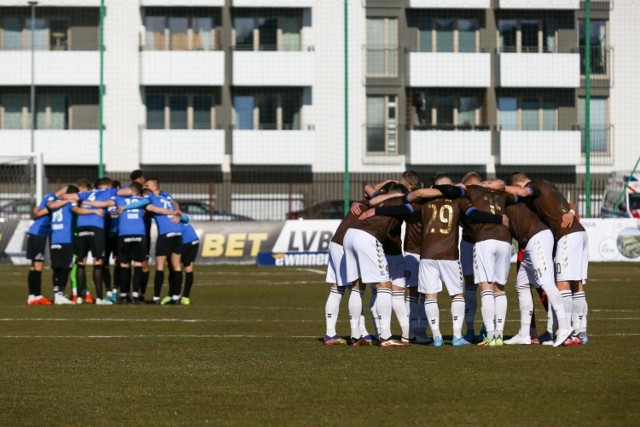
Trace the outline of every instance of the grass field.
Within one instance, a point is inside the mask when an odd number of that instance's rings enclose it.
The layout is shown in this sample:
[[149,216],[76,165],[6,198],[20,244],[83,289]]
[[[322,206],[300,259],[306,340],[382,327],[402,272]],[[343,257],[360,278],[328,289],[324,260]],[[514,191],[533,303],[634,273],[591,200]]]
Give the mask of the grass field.
[[[640,266],[631,264],[593,264],[588,287],[590,344],[558,349],[539,346],[519,346],[494,349],[415,346],[397,349],[336,347],[324,347],[320,340],[324,332],[324,305],[328,289],[321,269],[274,269],[250,267],[198,267],[191,306],[26,306],[26,267],[0,266],[2,297],[0,301],[0,425],[526,425],[640,425],[640,283]],[[517,297],[510,285],[507,336],[518,332]],[[441,298],[443,333],[451,332],[447,301]],[[348,334],[346,297],[342,304],[338,332]],[[50,296],[50,271],[43,278],[45,294]]]

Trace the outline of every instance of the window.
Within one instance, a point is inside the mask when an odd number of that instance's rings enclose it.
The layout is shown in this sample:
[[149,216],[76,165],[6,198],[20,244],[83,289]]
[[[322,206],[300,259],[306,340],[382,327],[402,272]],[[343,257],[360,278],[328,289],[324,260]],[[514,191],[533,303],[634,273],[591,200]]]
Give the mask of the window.
[[371,96],[367,98],[367,143],[366,145],[368,153],[392,154],[397,154],[397,96]]
[[28,118],[26,116],[28,112],[28,100],[26,95],[20,95],[8,94],[2,96],[0,100],[3,108],[3,118],[2,129],[23,129],[31,127],[24,121]]
[[216,25],[220,20],[218,10],[193,8],[200,11],[196,15],[194,11],[176,8],[174,12],[169,14],[151,9],[147,10],[144,20],[145,24],[145,50],[218,50],[219,33],[216,29]]
[[283,11],[265,11],[253,13],[244,12],[236,14],[233,19],[233,24],[235,36],[235,50],[286,51],[301,51],[302,17],[302,12],[294,10],[289,12]]
[[146,100],[147,121],[146,126],[147,129],[173,129],[177,130],[206,129],[214,129],[215,95],[210,95],[183,93],[147,93]]
[[[607,98],[601,97],[591,97],[590,108],[590,127],[591,131],[590,140],[590,151],[593,153],[599,153],[603,154],[609,152],[608,145],[607,104]],[[585,104],[586,102],[584,97],[579,97],[578,102],[578,122],[582,131],[582,152],[586,153],[585,128]]]
[[557,110],[557,102],[552,99],[547,99],[542,97],[530,96],[523,96],[519,97],[502,97],[498,98],[498,108],[500,129],[504,131],[534,131],[545,130],[554,131],[558,129]]
[[[590,65],[591,75],[598,76],[604,76],[608,75],[607,64],[607,49],[606,26],[607,22],[603,20],[591,20],[591,31],[589,44],[590,54]],[[585,51],[586,47],[585,24],[585,20],[579,20],[579,46],[581,58],[581,76],[586,74]]]
[[393,18],[380,18],[378,19],[367,19],[367,76],[378,77],[395,77],[397,74],[397,54],[398,50],[397,41],[397,19]]
[[[79,88],[75,91],[71,90],[67,93],[49,93],[49,87],[36,94],[35,105],[35,130],[57,130],[98,129],[98,98],[97,89]],[[26,91],[23,93],[7,93],[0,95],[0,129],[31,129],[30,97]]]
[[439,130],[470,129],[477,129],[480,123],[483,96],[477,92],[471,92],[456,94],[452,94],[448,91],[444,92],[433,90],[429,91],[420,89],[407,93],[412,104],[408,112],[408,116],[414,129],[435,129]]
[[551,53],[556,52],[556,39],[557,27],[555,21],[551,20],[531,19],[514,20],[510,19],[500,19],[498,22],[498,33],[500,52],[537,53]]
[[250,93],[252,94],[236,94],[233,99],[234,106],[235,128],[241,130],[301,130],[302,94],[302,90],[275,90],[277,91]]
[[443,18],[438,19],[426,18],[421,18],[418,24],[419,51],[424,52],[477,52],[477,43],[478,19],[465,19]]

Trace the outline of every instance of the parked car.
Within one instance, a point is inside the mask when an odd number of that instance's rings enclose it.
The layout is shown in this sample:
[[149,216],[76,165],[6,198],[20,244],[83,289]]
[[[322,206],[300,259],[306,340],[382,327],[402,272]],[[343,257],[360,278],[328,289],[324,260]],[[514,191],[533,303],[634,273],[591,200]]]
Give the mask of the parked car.
[[[287,219],[293,220],[298,219],[344,219],[344,200],[340,199],[341,200],[328,200],[317,203],[301,210],[289,212],[287,215]],[[350,205],[355,201],[350,201]]]
[[199,200],[179,200],[180,207],[182,212],[188,215],[191,221],[253,221],[253,219],[247,216],[234,214],[214,209],[207,202]]
[[36,205],[32,199],[15,199],[13,200],[4,200],[0,201],[0,217],[7,219],[31,219],[33,212],[33,207]]
[[614,172],[609,175],[607,186],[605,190],[603,203],[601,209],[600,216],[603,218],[640,218],[640,173],[633,176],[618,172]]

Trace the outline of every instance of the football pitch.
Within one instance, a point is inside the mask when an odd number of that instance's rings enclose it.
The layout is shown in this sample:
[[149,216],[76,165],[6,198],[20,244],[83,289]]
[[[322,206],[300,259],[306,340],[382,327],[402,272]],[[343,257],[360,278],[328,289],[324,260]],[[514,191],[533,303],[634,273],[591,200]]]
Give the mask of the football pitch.
[[[324,306],[328,290],[322,268],[259,268],[251,266],[197,266],[190,306],[26,306],[26,267],[0,265],[0,325],[0,425],[376,425],[638,425],[640,421],[640,264],[591,264],[588,288],[590,344],[565,348],[522,346],[495,348],[452,348],[446,335],[444,348],[416,345],[409,348],[325,347],[320,340],[324,333]],[[519,319],[512,272],[508,288],[509,310],[506,336],[517,333]],[[448,297],[440,296],[442,330],[445,335],[452,333]],[[348,336],[347,297],[343,298],[337,332]],[[50,273],[48,269],[43,276],[44,295],[51,296]],[[545,316],[536,296],[538,327],[544,329]],[[400,332],[394,318],[393,332]]]

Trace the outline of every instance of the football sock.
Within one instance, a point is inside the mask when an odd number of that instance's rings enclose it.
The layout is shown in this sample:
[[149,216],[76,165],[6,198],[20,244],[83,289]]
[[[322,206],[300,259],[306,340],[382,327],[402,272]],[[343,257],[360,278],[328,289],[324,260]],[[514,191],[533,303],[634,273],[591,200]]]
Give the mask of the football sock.
[[146,292],[146,290],[148,285],[150,274],[150,272],[148,271],[142,271],[142,278],[140,290],[140,292],[143,296]]
[[[107,291],[111,291],[112,287],[112,281],[111,272],[109,266],[105,263],[103,270],[103,278],[104,290]],[[114,274],[115,276],[115,272],[114,270]]]
[[485,290],[481,292],[481,312],[486,332],[486,337],[490,339],[494,338],[495,322],[495,300],[494,295],[492,290]]
[[[504,291],[495,292],[495,326],[496,324],[494,336],[502,338],[506,319],[507,309],[508,305],[506,295]],[[527,329],[528,327],[530,322],[527,322]]]
[[573,328],[576,334],[580,331],[582,324],[585,311],[586,300],[584,291],[581,291],[573,293],[573,311],[571,317],[572,328]]
[[380,334],[380,323],[378,314],[376,309],[377,291],[376,287],[372,287],[370,299],[369,304],[371,316],[373,321],[377,336],[381,335]]
[[28,276],[29,295],[41,295],[41,288],[42,272],[35,270],[30,270]]
[[102,299],[103,297],[103,265],[93,265],[93,280],[95,285],[96,291],[96,297]]
[[478,287],[475,283],[474,285],[465,286],[464,296],[465,304],[465,322],[467,330],[475,330],[475,319],[477,311],[477,291]]
[[141,288],[141,284],[143,277],[142,267],[134,267],[133,274],[133,289],[135,295],[136,293],[137,295]]
[[112,288],[110,288],[114,291],[116,291],[121,288],[120,287],[120,271],[121,267],[119,263],[117,263],[114,267],[113,279]]
[[[344,294],[344,287],[333,288],[332,286],[325,305],[326,332],[326,336],[332,337],[336,335],[336,327],[339,311],[341,301]],[[185,294],[186,292],[187,285],[185,282]]]
[[547,308],[549,311],[548,319],[551,319],[551,325],[547,324],[547,329],[552,335],[554,328],[554,319],[557,320],[558,328],[563,329],[568,329],[569,325],[568,320],[563,302],[563,297],[560,292],[554,284],[542,284],[545,294],[545,300],[547,300]]
[[400,291],[392,291],[392,307],[402,331],[402,337],[409,338],[409,318],[405,298],[404,290]]
[[[119,272],[120,278],[119,283],[120,281],[120,292],[123,294],[128,294],[130,290],[131,274],[131,269],[129,268],[121,268]],[[115,275],[115,270],[114,273]]]
[[375,305],[380,324],[380,338],[386,340],[391,338],[391,327],[392,301],[392,293],[391,289],[385,288],[378,288],[378,293]]
[[84,297],[86,290],[85,269],[85,265],[75,264],[77,265],[76,272],[77,294],[78,295],[84,298]]
[[161,291],[163,285],[164,279],[164,271],[156,271],[156,273],[154,279],[154,299],[160,297]]
[[[183,296],[187,298],[189,298],[190,294],[190,291],[193,283],[194,277],[194,273],[192,272],[186,272],[185,274],[185,278]],[[343,289],[342,293],[344,293],[344,288],[341,289]],[[337,313],[336,316],[337,318]]]
[[422,333],[427,334],[427,329],[428,321],[425,309],[425,298],[424,294],[420,294],[418,301],[419,306],[418,311],[420,322],[420,328]]
[[519,302],[520,318],[520,324],[519,335],[523,337],[528,337],[531,326],[531,320],[533,312],[533,300],[529,284],[525,284],[523,285],[517,285],[516,288]]
[[583,308],[583,312],[582,321],[578,331],[576,332],[581,333],[586,333],[587,331],[588,310],[588,304],[585,297],[585,299]]
[[562,298],[563,303],[565,310],[566,315],[568,318],[570,322],[573,311],[573,298],[571,290],[566,290],[564,291],[560,291]]
[[451,312],[453,323],[453,337],[462,337],[462,327],[464,322],[465,316],[465,301],[463,296],[457,296],[453,298],[451,306]]
[[431,298],[426,298],[424,304],[427,317],[430,328],[434,337],[441,336],[439,325],[439,309],[437,299]]
[[417,296],[409,296],[407,299],[408,310],[409,314],[410,329],[409,334],[410,332],[409,338],[413,338],[416,334],[421,335],[420,326],[420,319],[419,312],[420,308],[419,297]]
[[175,299],[180,296],[182,289],[182,270],[178,271],[172,271],[170,274],[170,295]]
[[359,329],[360,318],[362,311],[362,301],[364,293],[364,290],[359,290],[352,287],[350,294],[348,303],[349,311],[349,315],[351,330],[351,336],[356,339],[360,338],[360,327]]

